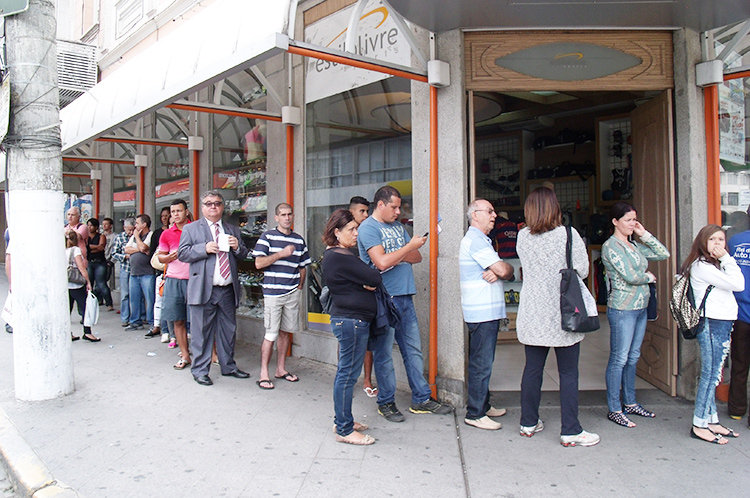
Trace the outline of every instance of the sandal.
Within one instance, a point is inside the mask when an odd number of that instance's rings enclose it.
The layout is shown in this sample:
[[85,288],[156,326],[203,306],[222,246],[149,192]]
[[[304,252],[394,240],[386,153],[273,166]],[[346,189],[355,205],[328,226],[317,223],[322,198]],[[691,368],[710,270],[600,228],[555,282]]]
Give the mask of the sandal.
[[632,428],[637,425],[631,421],[623,412],[608,412],[607,418],[612,421],[621,426],[628,428]]
[[[699,427],[693,425],[690,431],[691,438],[697,439],[705,442],[722,445],[727,444],[728,440],[721,435],[715,434],[707,428],[703,428]],[[705,439],[697,435],[694,431],[695,428],[699,429],[703,429],[707,430],[716,436],[712,439]]]
[[300,380],[299,379],[296,375],[289,372],[286,373],[282,375],[276,375],[275,378],[277,379],[281,379],[285,380],[289,382],[297,382]]
[[262,379],[257,381],[256,382],[256,383],[260,389],[266,390],[270,390],[274,389],[274,385],[273,384],[270,380],[266,379]]
[[371,398],[376,397],[378,392],[378,388],[376,387],[364,387],[363,389],[367,396]]
[[[738,438],[739,434],[732,429],[726,427],[718,423],[714,424],[709,422],[708,429],[715,434],[720,436],[727,437]],[[728,432],[726,433],[718,432],[710,427],[715,426],[724,430]]]
[[[369,427],[367,424],[363,424],[355,421],[353,426],[354,430],[360,432],[369,429]],[[335,423],[333,427],[333,432],[336,433],[336,428]]]
[[375,439],[369,435],[364,435],[360,440],[349,439],[355,431],[353,433],[347,436],[343,436],[337,435],[335,440],[338,442],[355,445],[370,445],[375,443]]
[[624,408],[625,413],[629,414],[633,414],[648,418],[655,418],[655,413],[650,411],[646,409],[640,404],[630,406],[626,404]]
[[181,370],[186,368],[187,366],[191,365],[191,362],[184,360],[186,359],[181,358],[173,367],[173,369],[177,370]]
[[101,338],[97,337],[92,334],[83,334],[82,337],[85,340],[91,342],[100,342],[101,340]]

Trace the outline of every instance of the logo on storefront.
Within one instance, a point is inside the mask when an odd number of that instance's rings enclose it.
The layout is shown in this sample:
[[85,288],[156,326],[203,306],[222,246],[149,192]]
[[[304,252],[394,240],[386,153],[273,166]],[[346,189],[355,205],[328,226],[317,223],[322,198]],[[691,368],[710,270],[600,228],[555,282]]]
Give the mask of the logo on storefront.
[[618,73],[636,66],[642,63],[642,59],[618,50],[594,44],[570,42],[568,43],[551,43],[527,48],[498,58],[494,61],[497,66],[530,76],[548,80],[567,81],[579,81],[595,79]]

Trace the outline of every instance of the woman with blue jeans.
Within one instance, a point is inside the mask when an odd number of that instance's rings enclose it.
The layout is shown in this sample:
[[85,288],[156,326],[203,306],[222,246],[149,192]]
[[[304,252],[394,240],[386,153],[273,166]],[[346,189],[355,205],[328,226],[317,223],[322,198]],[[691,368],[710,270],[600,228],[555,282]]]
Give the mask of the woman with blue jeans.
[[[608,301],[607,316],[610,327],[610,354],[606,372],[608,419],[624,427],[636,427],[627,415],[632,414],[652,418],[656,415],[637,403],[635,388],[636,366],[640,356],[640,349],[645,333],[647,321],[647,308],[650,295],[648,283],[656,282],[655,276],[647,270],[649,261],[659,261],[669,257],[669,251],[637,221],[637,214],[633,206],[625,202],[618,202],[610,209],[610,218],[614,227],[614,234],[602,245],[602,260],[611,285]],[[631,240],[634,233],[640,238],[641,244]]]
[[339,209],[333,213],[324,230],[323,241],[327,246],[322,263],[324,280],[329,289],[332,301],[330,322],[333,333],[339,342],[338,366],[333,389],[336,441],[344,443],[359,445],[369,445],[375,442],[374,438],[360,432],[366,430],[368,426],[354,421],[352,413],[352,403],[354,388],[363,366],[370,332],[370,322],[376,317],[377,305],[374,290],[382,281],[380,272],[361,261],[351,250],[357,243],[357,223],[349,210]]
[[[696,236],[690,254],[682,266],[682,274],[689,276],[696,304],[702,302],[707,291],[704,313],[700,323],[697,338],[701,353],[701,373],[696,395],[691,437],[715,444],[726,444],[729,437],[740,437],[736,432],[719,424],[714,391],[720,382],[723,366],[730,347],[730,335],[733,323],[737,319],[738,307],[733,292],[740,292],[744,290],[745,284],[744,276],[736,262],[727,252],[725,231],[717,225],[706,225]],[[713,284],[713,289],[707,290]]]

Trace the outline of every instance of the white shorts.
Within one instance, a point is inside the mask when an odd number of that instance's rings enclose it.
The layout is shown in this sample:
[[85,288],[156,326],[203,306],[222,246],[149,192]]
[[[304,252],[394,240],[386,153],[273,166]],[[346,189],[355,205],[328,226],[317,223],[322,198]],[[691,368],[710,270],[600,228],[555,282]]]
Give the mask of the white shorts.
[[265,339],[274,343],[278,337],[280,329],[285,332],[295,333],[299,331],[300,296],[299,289],[295,290],[285,295],[279,296],[264,296],[264,315]]

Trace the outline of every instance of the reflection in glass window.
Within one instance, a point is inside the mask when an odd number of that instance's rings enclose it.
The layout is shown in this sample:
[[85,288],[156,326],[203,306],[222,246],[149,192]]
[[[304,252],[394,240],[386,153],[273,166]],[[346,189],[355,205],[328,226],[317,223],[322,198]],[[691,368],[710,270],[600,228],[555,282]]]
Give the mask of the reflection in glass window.
[[322,285],[319,261],[325,249],[321,237],[326,222],[335,208],[348,207],[351,197],[362,196],[371,201],[376,190],[389,183],[402,193],[402,221],[409,231],[412,224],[411,103],[410,81],[394,78],[383,80],[308,104],[306,118],[306,191],[307,243],[314,263],[308,275],[309,290],[308,311],[319,313],[321,309],[318,297]]

